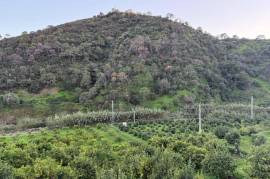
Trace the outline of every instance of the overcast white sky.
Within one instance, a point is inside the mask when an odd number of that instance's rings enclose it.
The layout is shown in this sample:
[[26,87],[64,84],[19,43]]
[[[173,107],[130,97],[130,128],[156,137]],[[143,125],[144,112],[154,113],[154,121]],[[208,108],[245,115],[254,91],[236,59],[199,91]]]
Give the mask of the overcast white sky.
[[107,12],[114,8],[122,10],[132,9],[139,12],[145,12],[150,11],[154,15],[161,15],[165,16],[169,12],[174,14],[178,18],[184,21],[188,21],[192,26],[196,28],[200,26],[206,31],[214,35],[225,33],[229,34],[231,36],[236,34],[241,37],[254,38],[258,35],[264,35],[268,38],[270,38],[270,0],[45,0],[41,1],[37,0],[0,0],[0,34],[5,34],[18,35],[25,31],[33,31],[44,28],[49,25],[56,25],[84,18],[88,18],[101,12]]

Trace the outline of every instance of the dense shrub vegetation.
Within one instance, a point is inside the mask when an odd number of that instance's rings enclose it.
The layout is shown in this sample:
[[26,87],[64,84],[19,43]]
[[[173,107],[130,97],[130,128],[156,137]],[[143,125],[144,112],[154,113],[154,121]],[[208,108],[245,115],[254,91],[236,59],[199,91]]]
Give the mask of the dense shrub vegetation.
[[[228,168],[221,171],[212,172],[212,168],[216,167],[212,157],[212,152],[218,152],[221,147],[226,150],[226,145],[217,141],[214,136],[202,135],[189,135],[189,137],[175,138],[153,137],[147,142],[123,133],[112,127],[101,125],[95,127],[67,129],[49,131],[44,131],[39,134],[20,136],[13,138],[3,138],[0,140],[1,150],[0,156],[1,162],[0,168],[1,174],[10,177],[14,176],[17,178],[111,178],[118,178],[117,176],[124,178],[185,178],[188,176],[195,177],[196,171],[204,167],[204,169],[209,175],[218,176],[225,172],[228,176],[232,176],[235,168],[233,166],[234,160],[225,156],[221,156],[225,159],[224,164],[228,164]],[[196,143],[196,141],[201,141],[201,143]],[[217,146],[213,148],[213,143]]]
[[[201,169],[206,174],[220,178],[227,178],[234,176],[237,178],[244,178],[255,177],[262,178],[268,174],[259,174],[265,172],[267,173],[267,169],[270,165],[261,158],[256,155],[267,155],[255,153],[262,150],[269,145],[270,136],[269,135],[269,108],[256,107],[256,116],[252,120],[247,110],[251,107],[237,104],[231,104],[220,106],[216,105],[213,107],[209,106],[202,108],[203,115],[203,134],[198,134],[198,119],[194,118],[182,118],[183,113],[177,113],[173,120],[168,120],[152,122],[143,121],[136,123],[131,123],[127,126],[119,125],[120,129],[144,140],[150,141],[150,144],[160,148],[169,149],[182,154],[183,158],[186,163],[191,162],[195,170]],[[217,147],[215,142],[221,143]],[[215,151],[211,151],[214,147]],[[253,165],[257,166],[254,169]]]
[[[270,41],[260,39],[252,40],[233,38],[218,39],[204,32],[200,28],[196,30],[185,23],[166,18],[114,10],[105,15],[101,14],[94,17],[40,30],[36,32],[24,33],[20,36],[0,40],[0,133],[14,135],[16,130],[26,130],[30,133],[35,128],[35,134],[21,134],[16,136],[0,137],[0,178],[68,178],[101,178],[139,179],[248,178],[269,178],[270,161],[269,156],[270,125],[268,121],[270,110],[269,57]],[[198,133],[198,103],[201,103],[201,112],[203,133]],[[255,96],[254,117],[250,116],[250,106],[245,103],[250,100],[250,96]],[[112,99],[115,103],[115,113],[109,112]],[[141,106],[149,108],[137,108]]]
[[[91,109],[105,108],[109,106],[111,100],[116,99],[124,104],[141,105],[149,105],[153,101],[158,101],[160,97],[167,96],[173,106],[179,103],[188,103],[196,101],[203,102],[213,100],[222,101],[245,100],[251,89],[258,88],[262,89],[265,87],[262,83],[268,80],[269,75],[266,64],[270,54],[267,52],[270,44],[267,40],[228,39],[220,40],[204,32],[200,29],[195,30],[186,23],[177,22],[164,18],[127,12],[113,11],[105,15],[101,14],[92,18],[64,24],[35,32],[23,33],[21,36],[0,40],[0,90],[4,93],[10,90],[16,92],[15,89],[24,89],[32,93],[36,93],[51,87],[57,87],[67,91],[75,91],[76,95],[73,101],[82,105],[88,105]],[[168,109],[168,104],[161,106]],[[243,92],[240,96],[239,90]],[[261,97],[260,92],[257,97]]]
[[[208,107],[208,113],[203,106],[203,134],[198,134],[198,120],[194,118],[183,118],[182,112],[163,115],[165,111],[145,109],[140,108],[130,112],[122,112],[114,115],[114,125],[102,124],[101,123],[112,122],[111,112],[94,112],[57,116],[42,120],[27,118],[21,120],[20,125],[25,128],[40,127],[47,125],[52,128],[61,127],[65,129],[43,129],[39,132],[29,135],[20,135],[13,137],[0,137],[0,170],[3,176],[19,178],[132,178],[201,178],[245,178],[252,177],[265,178],[268,174],[269,162],[261,161],[261,157],[267,158],[267,152],[270,138],[269,133],[270,125],[267,120],[268,108],[256,107],[255,119],[251,119],[243,117],[247,106],[232,104],[231,105]],[[219,114],[222,106],[223,115],[215,115]],[[238,114],[231,108],[239,110]],[[119,122],[128,121],[126,125]],[[84,126],[91,123],[92,127]],[[134,122],[134,112],[136,117]]]
[[270,102],[270,91],[268,67],[269,55],[268,51],[270,43],[268,40],[253,40],[230,38],[221,40],[203,32],[200,28],[196,30],[184,23],[174,21],[169,18],[165,18],[129,12],[112,11],[105,15],[101,14],[94,17],[40,30],[36,32],[24,33],[20,36],[0,40],[0,123],[14,124],[17,118],[28,117],[44,117],[64,112],[71,113],[79,111],[108,110],[113,99],[120,110],[130,110],[136,105],[152,108],[161,108],[165,110],[176,111],[181,107],[199,102],[208,102],[213,101],[218,103],[231,101],[238,102],[248,101],[252,94],[255,98],[257,104],[267,106]]
[[[197,121],[188,119],[183,120],[139,121],[130,121],[127,126],[120,124],[115,124],[120,130],[111,125],[104,124],[100,124],[90,127],[77,127],[61,129],[56,129],[49,131],[45,130],[32,134],[25,134],[14,137],[4,137],[0,138],[0,170],[2,175],[7,177],[26,178],[120,178],[199,178],[229,178],[231,177],[242,178],[254,177],[263,178],[268,175],[267,148],[270,137],[262,132],[268,131],[268,135],[270,126],[266,121],[259,122],[262,124],[253,124],[251,120],[241,124],[240,126],[236,123],[220,125],[206,122],[211,119],[205,119],[203,125],[206,130],[201,134],[198,133]],[[250,140],[249,146],[244,143],[246,139]],[[223,132],[217,134],[217,129],[222,129]],[[256,138],[254,133],[257,130]],[[247,132],[238,132],[241,130]],[[260,136],[264,136],[263,140]]]

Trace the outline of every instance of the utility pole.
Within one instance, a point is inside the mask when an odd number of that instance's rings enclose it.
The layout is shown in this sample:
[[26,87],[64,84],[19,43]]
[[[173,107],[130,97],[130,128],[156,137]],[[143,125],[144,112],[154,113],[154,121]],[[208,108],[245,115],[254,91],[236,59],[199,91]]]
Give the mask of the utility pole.
[[111,105],[112,109],[112,124],[114,121],[114,101],[112,99],[112,107]]
[[198,113],[199,117],[198,115],[199,119],[199,132],[201,135],[202,129],[202,125],[201,112],[201,104],[199,104],[199,115]]
[[134,108],[133,110],[133,121],[135,124],[136,120],[136,114]]
[[253,104],[254,106],[253,102],[254,104],[254,99],[252,95],[251,97],[251,103],[250,108],[251,112],[250,110],[251,115],[251,119],[255,118],[254,117],[254,108]]

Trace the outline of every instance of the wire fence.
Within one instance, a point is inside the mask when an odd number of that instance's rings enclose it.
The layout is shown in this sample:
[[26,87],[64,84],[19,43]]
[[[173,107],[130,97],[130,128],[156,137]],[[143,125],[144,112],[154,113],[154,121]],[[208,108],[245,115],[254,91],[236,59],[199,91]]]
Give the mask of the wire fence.
[[[188,105],[184,106],[177,111],[175,112],[170,113],[169,119],[193,119],[206,118],[213,117],[213,116],[217,118],[222,115],[239,116],[244,119],[252,119],[257,117],[258,116],[263,116],[270,119],[270,107],[264,107],[251,104],[231,103],[233,104],[198,104]],[[201,108],[201,110],[198,109]]]
[[[266,117],[268,114],[270,119],[270,107],[265,107],[254,105],[252,101],[247,102],[246,98],[244,98],[246,102],[238,103],[216,104],[212,103],[202,104],[191,104],[181,105],[177,111],[173,112],[167,112],[165,119],[169,120],[182,119],[199,119],[199,115],[202,118],[206,118],[210,114],[214,113],[221,114],[225,114],[232,113],[241,114],[242,117],[247,118],[252,118],[260,113],[265,113]],[[60,112],[68,113],[72,113],[77,111],[82,108],[76,108],[76,106],[83,106],[79,103],[66,101],[66,102],[55,101],[51,101],[47,103],[33,103],[29,102],[25,102],[14,105],[14,109],[20,109],[21,107],[22,113],[22,118],[25,109],[25,115],[29,115],[26,108],[30,109],[35,108],[39,105],[48,105],[46,104],[52,105],[45,110],[50,111],[46,114],[52,115],[57,114]],[[121,111],[133,111],[135,108],[135,106],[122,104],[117,102],[107,101],[106,105],[100,106],[98,110],[105,110],[112,111],[112,115],[116,114]],[[70,106],[69,111],[61,111],[61,107],[56,106]],[[10,113],[13,108],[11,107],[8,113]],[[87,106],[84,106],[86,111],[88,110]],[[202,108],[199,112],[199,105]],[[3,109],[0,108],[1,112]],[[1,113],[0,116],[1,119]]]

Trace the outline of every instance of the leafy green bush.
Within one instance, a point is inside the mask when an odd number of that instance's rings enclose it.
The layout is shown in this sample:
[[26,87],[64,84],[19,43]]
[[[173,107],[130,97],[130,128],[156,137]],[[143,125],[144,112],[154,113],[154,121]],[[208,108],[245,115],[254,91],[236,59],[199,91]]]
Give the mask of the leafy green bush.
[[88,159],[80,157],[79,158],[75,158],[71,163],[71,166],[76,169],[77,175],[78,178],[81,179],[95,179],[96,177],[96,171],[94,167],[93,166],[92,162]]
[[189,162],[187,166],[186,164],[185,167],[184,166],[182,170],[181,170],[179,178],[182,179],[194,179],[195,172],[194,168],[191,164],[191,162]]
[[252,144],[256,146],[258,146],[262,145],[266,143],[266,138],[264,136],[260,136],[254,135],[252,137]]
[[66,178],[71,178],[76,176],[74,171],[71,169],[67,167],[63,167],[57,163],[54,159],[50,158],[46,158],[44,159],[38,159],[34,162],[32,171],[35,178],[57,178],[61,177]]
[[244,127],[241,127],[239,130],[241,136],[245,136],[250,134],[249,133],[248,128]]
[[8,163],[16,168],[18,168],[25,165],[31,164],[33,160],[30,155],[27,151],[22,149],[15,146],[9,146],[1,150],[0,156],[0,160],[1,159],[8,162]]
[[20,99],[19,98],[16,94],[12,93],[8,93],[2,96],[2,103],[5,105],[9,106],[16,105],[20,103]]
[[229,130],[228,127],[224,126],[218,126],[215,130],[215,132],[214,132],[217,137],[221,139],[223,139]]
[[239,144],[240,140],[240,135],[238,131],[234,130],[230,130],[225,136],[225,140],[226,139],[228,143],[233,145],[235,144]]
[[255,149],[252,153],[250,158],[252,174],[252,177],[260,178],[264,179],[265,178],[269,178],[270,174],[270,148],[265,146],[260,146],[262,147],[255,148]]
[[236,166],[232,157],[228,152],[222,151],[213,151],[208,153],[203,161],[203,169],[205,172],[218,178],[223,178],[225,179],[229,177],[232,177],[234,174]]
[[256,134],[258,132],[255,127],[249,127],[248,129],[248,133],[249,135]]
[[1,160],[0,161],[0,178],[3,179],[12,179],[13,177],[13,169],[10,165],[5,162]]
[[182,156],[176,153],[174,153],[166,150],[163,152],[156,152],[156,154],[151,158],[153,162],[153,166],[151,167],[152,173],[150,177],[148,178],[161,178],[168,179],[175,178],[176,174],[180,171],[181,167],[182,166],[184,162]]

